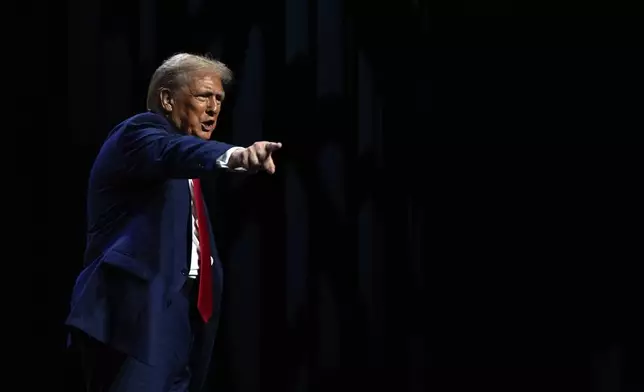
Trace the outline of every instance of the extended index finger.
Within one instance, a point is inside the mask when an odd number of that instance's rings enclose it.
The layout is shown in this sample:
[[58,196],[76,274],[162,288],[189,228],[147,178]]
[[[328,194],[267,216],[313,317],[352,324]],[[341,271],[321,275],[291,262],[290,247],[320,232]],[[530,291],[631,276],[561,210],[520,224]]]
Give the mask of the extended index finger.
[[281,148],[282,147],[282,143],[276,142],[268,142],[265,147],[267,153],[269,154]]

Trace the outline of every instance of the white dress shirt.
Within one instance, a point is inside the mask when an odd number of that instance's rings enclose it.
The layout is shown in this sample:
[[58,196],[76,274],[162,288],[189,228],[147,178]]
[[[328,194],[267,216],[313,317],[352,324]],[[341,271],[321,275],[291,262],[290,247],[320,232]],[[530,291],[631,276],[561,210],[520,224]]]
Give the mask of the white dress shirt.
[[[191,250],[191,256],[190,267],[188,276],[193,279],[197,277],[199,272],[199,238],[197,228],[197,222],[196,211],[194,203],[194,187],[192,179],[188,179],[191,197],[191,228],[192,233]],[[241,147],[233,147],[220,156],[216,162],[218,168],[228,169],[227,165],[230,157],[233,152],[245,148]],[[246,169],[240,168],[236,168],[235,171],[243,171]],[[211,266],[214,261],[213,257],[211,255]]]

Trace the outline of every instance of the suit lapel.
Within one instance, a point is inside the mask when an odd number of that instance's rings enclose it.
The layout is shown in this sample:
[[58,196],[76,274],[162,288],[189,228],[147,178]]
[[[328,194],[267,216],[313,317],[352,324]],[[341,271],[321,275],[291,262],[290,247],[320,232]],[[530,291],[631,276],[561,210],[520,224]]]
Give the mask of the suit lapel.
[[[173,247],[174,251],[174,261],[177,265],[173,266],[173,271],[181,272],[185,276],[189,268],[190,256],[191,230],[190,193],[188,180],[184,179],[178,179],[174,180],[169,180],[171,183],[171,199],[173,215],[173,235],[171,240],[175,242]],[[175,279],[176,285],[175,290],[180,290],[186,279]]]

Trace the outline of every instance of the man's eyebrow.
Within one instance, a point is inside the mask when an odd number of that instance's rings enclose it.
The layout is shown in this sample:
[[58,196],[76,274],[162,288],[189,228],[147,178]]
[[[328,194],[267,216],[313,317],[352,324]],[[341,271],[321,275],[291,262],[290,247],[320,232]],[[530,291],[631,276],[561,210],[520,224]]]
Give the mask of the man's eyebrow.
[[197,94],[202,95],[207,95],[211,96],[214,95],[223,100],[225,97],[225,92],[221,91],[214,91],[210,89],[205,89],[201,92]]

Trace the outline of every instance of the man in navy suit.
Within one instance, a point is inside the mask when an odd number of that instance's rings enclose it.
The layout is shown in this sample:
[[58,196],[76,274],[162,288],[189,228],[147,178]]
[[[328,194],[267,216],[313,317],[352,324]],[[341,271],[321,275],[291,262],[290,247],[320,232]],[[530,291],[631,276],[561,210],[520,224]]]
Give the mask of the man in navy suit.
[[202,388],[209,365],[220,311],[223,276],[201,192],[200,178],[218,170],[276,172],[271,153],[282,147],[280,143],[257,142],[246,149],[210,140],[224,99],[224,84],[232,78],[231,72],[223,63],[198,55],[178,54],[165,61],[155,72],[150,83],[147,100],[148,112],[127,119],[112,130],[101,148],[90,175],[87,202],[87,244],[85,252],[85,267],[75,283],[67,324],[70,328],[70,347],[82,363],[85,384],[88,391],[139,391],[143,392],[198,391]]

